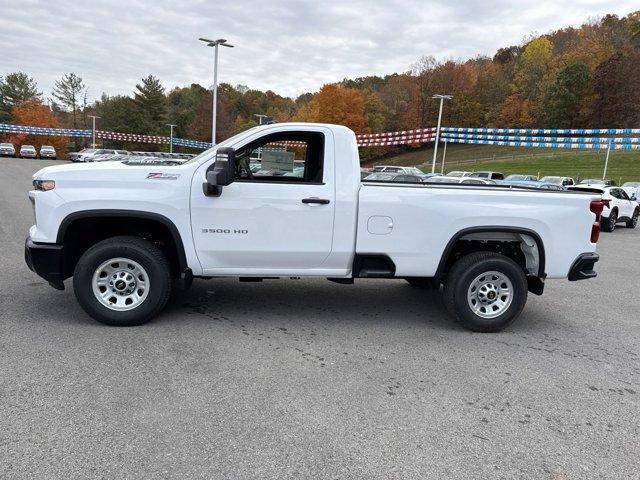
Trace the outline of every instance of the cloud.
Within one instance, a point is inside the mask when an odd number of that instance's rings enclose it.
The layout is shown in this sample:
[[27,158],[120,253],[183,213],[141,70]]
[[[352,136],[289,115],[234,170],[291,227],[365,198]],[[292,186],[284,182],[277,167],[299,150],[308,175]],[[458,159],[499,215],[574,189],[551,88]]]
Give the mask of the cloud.
[[45,96],[49,96],[56,79],[69,71],[81,75],[88,87],[91,100],[103,94],[131,94],[142,77],[153,73],[169,88],[195,83],[210,86],[213,76],[213,50],[198,41],[198,37],[227,38],[236,48],[220,50],[219,81],[295,96],[308,91],[316,91],[325,83],[374,74],[381,75],[406,71],[422,55],[432,55],[438,58],[466,59],[481,54],[492,55],[497,48],[520,43],[531,32],[542,33],[569,25],[578,25],[588,19],[610,13],[625,15],[638,7],[634,1],[620,0],[614,4],[602,0],[571,1],[567,0],[447,2],[443,0],[363,1],[263,0],[259,2],[242,0],[161,0],[153,1],[131,0],[95,1],[63,0],[3,0],[0,15],[3,27],[0,31],[0,77],[18,69],[34,76]]

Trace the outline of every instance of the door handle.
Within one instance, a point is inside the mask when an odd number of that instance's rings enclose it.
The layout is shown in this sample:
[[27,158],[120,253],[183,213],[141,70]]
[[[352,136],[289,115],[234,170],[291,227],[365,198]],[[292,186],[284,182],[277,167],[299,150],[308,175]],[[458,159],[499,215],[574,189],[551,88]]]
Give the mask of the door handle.
[[302,203],[307,204],[322,204],[322,205],[331,203],[329,202],[331,201],[327,199],[323,199],[315,197],[310,197],[312,198],[306,198],[302,199]]

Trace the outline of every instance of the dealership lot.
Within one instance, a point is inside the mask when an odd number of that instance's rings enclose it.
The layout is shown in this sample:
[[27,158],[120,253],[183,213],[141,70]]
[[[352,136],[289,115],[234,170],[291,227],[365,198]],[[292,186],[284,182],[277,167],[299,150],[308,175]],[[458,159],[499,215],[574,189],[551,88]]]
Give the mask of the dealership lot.
[[599,278],[584,282],[549,281],[544,297],[531,296],[522,317],[505,332],[488,335],[469,333],[449,322],[437,293],[420,291],[401,281],[361,280],[351,287],[320,280],[274,280],[252,284],[223,279],[196,281],[190,291],[177,297],[167,312],[147,326],[129,329],[108,328],[89,319],[78,306],[69,287],[62,293],[50,288],[23,264],[23,242],[33,216],[26,196],[32,172],[55,161],[0,159],[0,237],[3,247],[0,277],[0,478],[154,477],[239,478],[593,478],[623,478],[636,476],[640,454],[640,336],[638,303],[640,284],[640,230],[619,229],[600,238]]

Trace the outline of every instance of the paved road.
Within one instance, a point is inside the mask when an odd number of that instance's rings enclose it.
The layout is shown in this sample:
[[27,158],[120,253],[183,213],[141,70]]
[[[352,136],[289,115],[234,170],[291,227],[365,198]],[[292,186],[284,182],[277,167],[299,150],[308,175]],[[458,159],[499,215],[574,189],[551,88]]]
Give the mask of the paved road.
[[400,281],[362,281],[343,287],[323,280],[269,281],[259,284],[241,284],[233,280],[198,281],[155,322],[139,328],[122,329],[100,326],[81,312],[70,290],[56,292],[28,270],[23,261],[23,241],[32,218],[26,194],[33,171],[52,162],[1,159],[0,174],[0,478],[294,478],[416,478],[637,478],[640,465],[640,317],[639,313],[640,231],[620,229],[601,238],[599,278],[584,283],[548,282],[545,297],[532,296],[520,320],[502,334],[473,334],[448,322],[438,294],[422,292]]

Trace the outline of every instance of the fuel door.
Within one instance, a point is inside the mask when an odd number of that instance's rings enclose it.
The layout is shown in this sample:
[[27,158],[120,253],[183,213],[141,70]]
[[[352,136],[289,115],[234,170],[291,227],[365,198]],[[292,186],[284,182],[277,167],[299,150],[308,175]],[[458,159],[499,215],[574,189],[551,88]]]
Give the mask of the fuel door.
[[371,216],[368,220],[367,225],[367,229],[369,233],[376,235],[386,235],[391,233],[393,229],[393,218],[386,216]]

